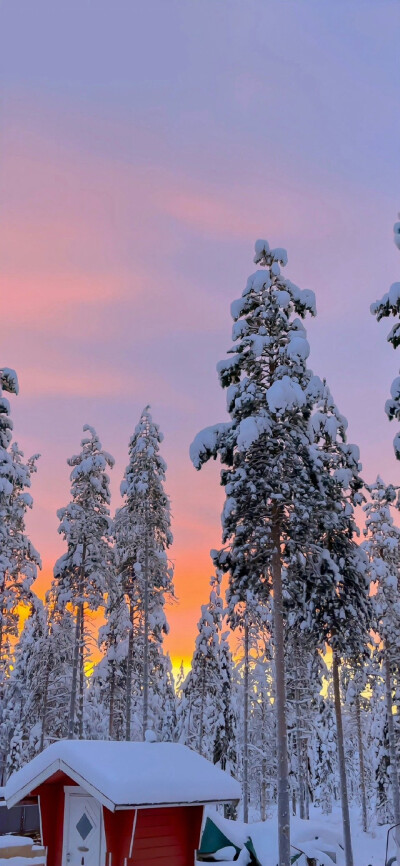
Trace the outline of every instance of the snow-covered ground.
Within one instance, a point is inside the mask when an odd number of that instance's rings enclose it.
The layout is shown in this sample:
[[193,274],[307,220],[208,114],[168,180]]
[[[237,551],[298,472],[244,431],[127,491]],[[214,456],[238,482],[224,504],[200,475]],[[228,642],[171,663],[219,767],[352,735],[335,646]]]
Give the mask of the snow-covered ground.
[[[341,813],[339,808],[335,808],[329,816],[322,815],[320,811],[312,808],[309,822],[292,817],[291,828],[291,839],[293,846],[303,851],[310,857],[315,857],[319,865],[330,866],[336,861],[337,866],[346,866],[342,846],[342,834]],[[241,847],[250,835],[262,866],[277,866],[278,860],[276,815],[272,814],[265,823],[259,822],[245,824],[239,821],[229,821],[220,816],[217,812],[210,808],[208,812],[209,816],[236,845]],[[363,832],[359,813],[357,809],[352,809],[351,816],[353,850],[355,866],[384,866],[386,849],[387,826],[374,827],[367,833]],[[247,853],[243,851],[235,866],[245,866],[248,862]],[[298,861],[298,866],[304,866],[304,857]],[[389,847],[389,856],[395,852]],[[333,859],[329,855],[330,851],[334,855]]]
[[0,866],[44,866],[45,862],[44,849],[34,844],[32,838],[6,834],[0,837]]

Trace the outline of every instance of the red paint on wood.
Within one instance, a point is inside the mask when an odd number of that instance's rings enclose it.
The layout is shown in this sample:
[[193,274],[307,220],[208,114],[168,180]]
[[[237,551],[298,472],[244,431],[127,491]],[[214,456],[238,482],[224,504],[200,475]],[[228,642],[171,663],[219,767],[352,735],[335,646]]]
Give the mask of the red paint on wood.
[[75,786],[77,784],[61,771],[57,771],[55,774],[31,792],[32,795],[40,797],[40,807],[42,830],[42,841],[44,846],[48,849],[47,858],[47,866],[62,866],[63,836],[65,799],[64,790],[65,785]]
[[[138,809],[132,853],[131,849],[132,835],[136,811],[134,808],[112,812],[103,806],[103,813],[107,855],[106,866],[108,866],[108,853],[112,853],[111,866],[158,866],[193,866],[195,850],[199,847],[199,843],[203,813],[203,806],[182,806],[178,807]],[[64,785],[77,785],[74,781],[60,771],[52,777],[32,791],[31,795],[40,797],[40,803],[43,837],[43,843],[48,849],[47,866],[62,866],[63,838],[65,801]]]
[[133,847],[132,866],[166,866],[170,864],[174,866],[193,866],[195,850],[198,848],[203,811],[203,806],[190,806],[186,807],[155,808],[138,810],[138,816]]
[[108,865],[108,853],[111,852],[112,856],[112,866],[123,866],[125,859],[129,859],[135,813],[135,809],[130,809],[112,812],[103,806],[103,813],[106,843],[106,864]]

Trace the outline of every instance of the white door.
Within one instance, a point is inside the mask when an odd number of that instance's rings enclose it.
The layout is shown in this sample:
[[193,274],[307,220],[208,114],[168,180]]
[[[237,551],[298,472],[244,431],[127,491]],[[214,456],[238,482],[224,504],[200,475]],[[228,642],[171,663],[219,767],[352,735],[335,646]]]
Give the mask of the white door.
[[82,794],[66,793],[66,807],[64,835],[64,853],[63,862],[64,866],[100,866],[102,835],[102,812],[101,805],[92,797]]

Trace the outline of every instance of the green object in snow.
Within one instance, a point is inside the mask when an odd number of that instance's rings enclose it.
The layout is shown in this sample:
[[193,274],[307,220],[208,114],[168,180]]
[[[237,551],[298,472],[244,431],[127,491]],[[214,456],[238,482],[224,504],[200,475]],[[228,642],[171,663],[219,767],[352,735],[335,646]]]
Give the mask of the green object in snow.
[[[197,853],[200,859],[207,863],[206,857],[214,854],[222,848],[230,846],[234,847],[236,853],[235,860],[242,849],[229,839],[211,819],[207,817],[202,836],[200,847]],[[249,837],[245,844],[245,846],[249,852],[251,857],[251,866],[263,866],[257,856],[252,839]],[[291,856],[291,862],[292,866],[301,857],[301,851]]]
[[251,856],[251,861],[250,861],[253,866],[262,866],[257,856],[251,837],[249,837],[245,844],[245,846],[249,852]]
[[201,844],[198,853],[201,855],[210,855],[223,848],[229,846],[235,847],[236,855],[238,855],[241,849],[226,836],[209,817],[207,817],[201,840]]

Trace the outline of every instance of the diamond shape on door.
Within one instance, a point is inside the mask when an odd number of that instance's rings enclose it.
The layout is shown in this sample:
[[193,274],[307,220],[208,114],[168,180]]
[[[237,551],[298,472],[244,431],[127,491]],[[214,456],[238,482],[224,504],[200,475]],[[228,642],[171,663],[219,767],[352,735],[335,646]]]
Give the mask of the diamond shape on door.
[[76,828],[82,839],[85,840],[93,828],[93,826],[86,814],[87,813],[83,813],[76,825]]

